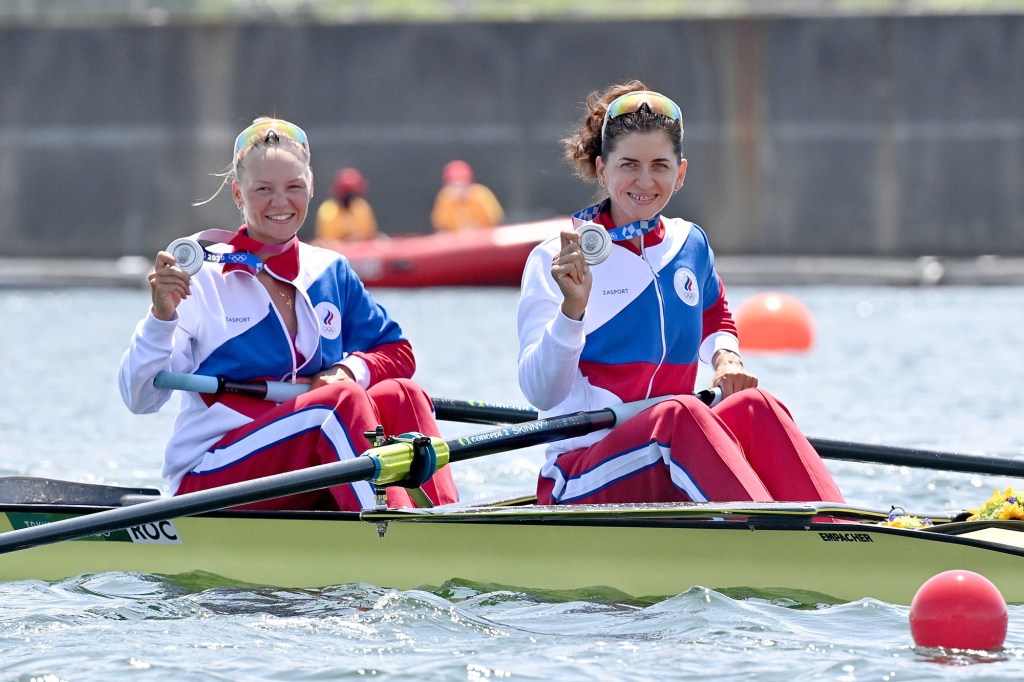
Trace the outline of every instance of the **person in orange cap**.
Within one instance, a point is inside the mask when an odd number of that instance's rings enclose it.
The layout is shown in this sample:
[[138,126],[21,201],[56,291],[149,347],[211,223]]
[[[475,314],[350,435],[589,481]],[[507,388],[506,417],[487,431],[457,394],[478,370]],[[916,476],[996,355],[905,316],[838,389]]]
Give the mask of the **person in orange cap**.
[[501,224],[504,218],[503,209],[492,191],[484,185],[474,182],[473,170],[469,164],[462,160],[454,160],[445,165],[442,175],[443,185],[436,197],[431,217],[434,230],[441,232],[448,232],[481,228],[491,228]]
[[340,170],[335,177],[332,196],[323,202],[318,209],[316,223],[316,238],[321,241],[330,240],[368,240],[377,236],[378,226],[373,209],[365,197],[369,185],[366,179],[357,169],[349,167]]

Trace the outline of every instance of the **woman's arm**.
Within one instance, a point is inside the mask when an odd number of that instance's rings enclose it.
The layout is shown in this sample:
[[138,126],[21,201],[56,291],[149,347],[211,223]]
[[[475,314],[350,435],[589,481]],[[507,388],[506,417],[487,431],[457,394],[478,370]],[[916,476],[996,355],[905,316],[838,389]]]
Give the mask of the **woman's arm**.
[[519,341],[518,377],[521,390],[532,404],[542,410],[551,409],[567,398],[579,373],[578,365],[585,341],[584,326],[582,320],[574,320],[562,313],[563,296],[550,273],[553,259],[541,246],[532,253],[525,268],[517,318]]

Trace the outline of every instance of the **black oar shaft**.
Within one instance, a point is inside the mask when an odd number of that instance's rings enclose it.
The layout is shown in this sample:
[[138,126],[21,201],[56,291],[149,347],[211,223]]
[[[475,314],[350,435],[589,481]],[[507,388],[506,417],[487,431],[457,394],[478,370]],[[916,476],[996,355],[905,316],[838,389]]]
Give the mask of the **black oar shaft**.
[[903,466],[968,473],[1017,477],[1024,477],[1024,462],[1003,459],[978,455],[973,455],[891,446],[840,441],[820,438],[808,438],[811,444],[823,458],[898,466]]
[[509,404],[461,400],[433,397],[432,401],[435,409],[435,415],[438,420],[483,424],[512,424],[535,420],[539,417],[533,407]]
[[223,393],[244,395],[261,399],[265,399],[267,395],[268,389],[266,382],[246,382],[232,381],[218,378],[218,395]]
[[600,410],[519,423],[503,428],[446,441],[450,454],[450,461],[456,462],[511,449],[508,444],[510,440],[514,440],[517,449],[583,435],[605,428],[612,428],[618,419],[612,410]]
[[[436,418],[441,420],[470,423],[489,424],[515,424],[537,420],[539,414],[532,406],[498,403],[491,403],[479,401],[432,397]],[[713,405],[720,401],[721,397],[720,389],[705,389],[692,394],[706,404]]]
[[171,497],[71,518],[0,534],[0,554],[36,546],[108,532],[168,519],[198,514],[308,491],[370,479],[374,476],[377,464],[372,457],[361,457],[289,472],[262,479],[246,481],[176,497]]

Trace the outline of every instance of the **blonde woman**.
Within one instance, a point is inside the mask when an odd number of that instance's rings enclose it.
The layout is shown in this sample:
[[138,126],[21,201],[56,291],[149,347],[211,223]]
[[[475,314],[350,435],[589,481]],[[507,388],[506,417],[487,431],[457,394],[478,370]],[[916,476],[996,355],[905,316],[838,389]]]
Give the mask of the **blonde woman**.
[[[313,191],[309,141],[301,127],[279,119],[259,118],[236,137],[227,181],[245,224],[223,237],[232,258],[214,259],[190,276],[167,250],[158,252],[150,279],[152,301],[148,314],[138,324],[120,366],[120,390],[126,405],[135,413],[155,412],[170,398],[170,391],[154,388],[154,377],[162,370],[226,377],[232,380],[266,379],[310,383],[313,389],[295,399],[278,404],[239,395],[213,397],[183,392],[181,410],[166,451],[163,473],[172,492],[181,494],[357,456],[369,447],[365,434],[380,424],[390,436],[414,431],[438,436],[429,396],[411,380],[416,365],[411,346],[396,321],[373,298],[339,254],[300,242],[296,236],[306,217]],[[248,505],[252,509],[311,509],[358,510],[374,506],[371,484],[362,482]],[[449,469],[444,468],[422,487],[435,504],[455,501],[457,496]],[[412,506],[409,494],[403,488],[388,488],[390,506]]]

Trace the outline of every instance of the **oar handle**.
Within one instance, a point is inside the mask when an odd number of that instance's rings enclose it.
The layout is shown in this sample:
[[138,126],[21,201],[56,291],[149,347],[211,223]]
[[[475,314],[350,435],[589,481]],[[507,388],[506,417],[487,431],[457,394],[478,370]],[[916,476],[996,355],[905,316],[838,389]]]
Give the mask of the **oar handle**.
[[161,389],[178,390],[219,395],[224,394],[240,394],[280,403],[289,400],[309,391],[310,384],[275,381],[232,381],[218,377],[162,371],[155,376],[154,386]]

